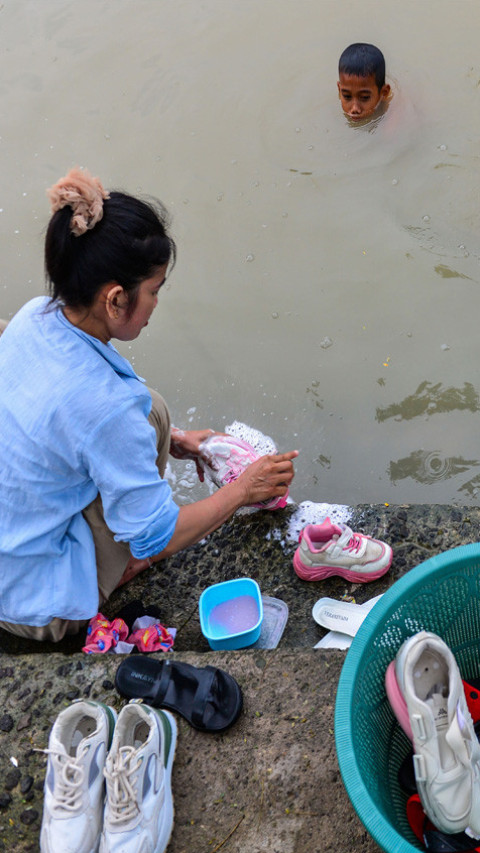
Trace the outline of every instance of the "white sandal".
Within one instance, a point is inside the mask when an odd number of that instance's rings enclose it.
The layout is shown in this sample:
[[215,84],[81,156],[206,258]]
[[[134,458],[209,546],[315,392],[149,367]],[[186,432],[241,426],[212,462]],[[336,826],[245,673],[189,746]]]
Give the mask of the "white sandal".
[[315,604],[312,610],[312,615],[315,621],[323,627],[329,629],[329,633],[319,641],[314,648],[339,648],[344,649],[348,648],[368,613],[383,595],[379,595],[361,604],[328,598],[321,598]]

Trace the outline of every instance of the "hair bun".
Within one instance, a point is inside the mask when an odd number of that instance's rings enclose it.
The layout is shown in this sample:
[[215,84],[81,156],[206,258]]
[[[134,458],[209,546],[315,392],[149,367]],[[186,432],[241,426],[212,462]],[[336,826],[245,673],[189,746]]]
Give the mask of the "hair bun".
[[54,186],[46,191],[50,201],[52,215],[67,205],[72,209],[72,215],[70,223],[70,227],[74,236],[80,236],[95,226],[103,217],[103,201],[109,198],[109,194],[103,187],[99,179],[91,175],[88,170],[75,167],[64,177],[59,180]]

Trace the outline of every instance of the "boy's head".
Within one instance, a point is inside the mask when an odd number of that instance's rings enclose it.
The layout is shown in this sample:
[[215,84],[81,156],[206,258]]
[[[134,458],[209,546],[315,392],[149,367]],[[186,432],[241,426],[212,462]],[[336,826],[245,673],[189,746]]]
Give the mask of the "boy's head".
[[372,115],[381,101],[387,99],[390,93],[390,86],[385,83],[385,61],[382,52],[374,45],[363,43],[355,43],[346,48],[339,59],[339,80],[337,84],[342,107],[347,116],[356,122]]

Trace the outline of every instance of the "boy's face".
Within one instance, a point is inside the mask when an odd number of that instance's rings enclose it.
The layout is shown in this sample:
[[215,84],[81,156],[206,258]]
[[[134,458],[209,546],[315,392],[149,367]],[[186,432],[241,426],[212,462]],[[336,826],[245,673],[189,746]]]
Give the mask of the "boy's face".
[[366,77],[362,77],[340,73],[339,80],[337,84],[342,108],[346,115],[353,121],[360,121],[372,115],[381,101],[385,100],[388,96],[390,92],[390,86],[386,83],[379,91],[373,74]]

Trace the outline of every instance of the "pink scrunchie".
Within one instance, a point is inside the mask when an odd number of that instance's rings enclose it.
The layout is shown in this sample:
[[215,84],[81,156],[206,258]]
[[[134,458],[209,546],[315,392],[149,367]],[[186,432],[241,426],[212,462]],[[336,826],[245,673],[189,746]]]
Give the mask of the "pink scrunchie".
[[163,651],[167,651],[173,647],[174,639],[164,626],[159,623],[156,623],[146,628],[137,630],[129,636],[127,642],[136,645],[139,650],[143,652]]
[[119,642],[124,641],[128,635],[129,629],[123,619],[117,618],[110,622],[99,612],[90,622],[87,631],[86,643],[82,650],[87,653],[105,653],[116,646]]
[[70,226],[73,236],[81,236],[88,230],[92,229],[103,217],[103,201],[109,198],[109,194],[103,187],[99,179],[91,175],[87,169],[83,170],[75,167],[63,178],[47,191],[51,206],[52,215],[66,206],[70,206],[72,210],[72,216]]

